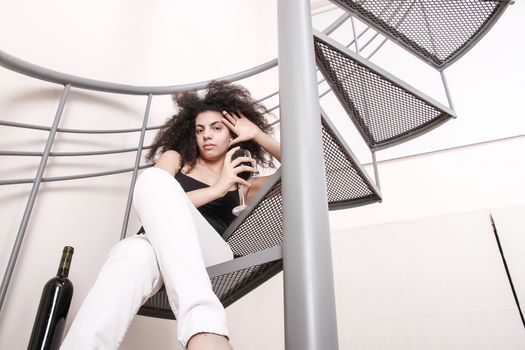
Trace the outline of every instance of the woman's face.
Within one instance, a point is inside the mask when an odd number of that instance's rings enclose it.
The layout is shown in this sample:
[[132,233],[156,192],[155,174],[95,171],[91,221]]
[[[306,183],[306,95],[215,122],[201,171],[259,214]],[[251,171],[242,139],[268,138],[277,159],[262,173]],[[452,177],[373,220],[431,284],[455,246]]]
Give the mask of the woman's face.
[[223,116],[220,112],[214,111],[205,111],[197,114],[195,121],[195,133],[200,157],[207,160],[216,160],[224,156],[228,149],[231,138],[230,131],[226,125],[222,121]]

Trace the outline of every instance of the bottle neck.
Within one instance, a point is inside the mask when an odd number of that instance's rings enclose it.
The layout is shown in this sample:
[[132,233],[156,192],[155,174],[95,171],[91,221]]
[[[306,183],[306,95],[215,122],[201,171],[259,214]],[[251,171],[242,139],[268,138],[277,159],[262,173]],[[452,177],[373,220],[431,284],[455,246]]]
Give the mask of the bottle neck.
[[[60,264],[58,269],[57,276],[62,277],[68,277],[70,267],[73,253],[73,249],[70,247],[65,247],[61,258]],[[67,249],[70,248],[72,249]]]

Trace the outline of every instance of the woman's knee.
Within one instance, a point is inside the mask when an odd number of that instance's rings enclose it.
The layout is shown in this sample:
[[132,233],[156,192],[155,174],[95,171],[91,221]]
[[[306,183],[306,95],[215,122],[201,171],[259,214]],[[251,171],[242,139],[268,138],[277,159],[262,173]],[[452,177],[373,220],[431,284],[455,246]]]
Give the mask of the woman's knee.
[[165,196],[173,197],[175,195],[184,195],[185,193],[180,185],[170,173],[162,169],[154,167],[152,167],[142,171],[135,184],[133,199],[133,204],[137,210],[141,203],[150,199],[156,200]]
[[159,275],[158,266],[155,253],[152,246],[146,238],[133,236],[120,241],[110,252],[105,266],[110,266],[115,269],[119,269],[119,273],[130,274],[137,276],[142,276],[147,275],[150,277],[155,278]]

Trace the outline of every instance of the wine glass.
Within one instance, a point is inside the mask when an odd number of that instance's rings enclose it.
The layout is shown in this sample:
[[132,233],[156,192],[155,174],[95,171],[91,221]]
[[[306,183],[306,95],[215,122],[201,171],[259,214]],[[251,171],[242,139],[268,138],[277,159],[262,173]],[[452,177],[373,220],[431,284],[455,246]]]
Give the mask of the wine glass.
[[[232,213],[236,216],[240,215],[240,214],[247,206],[245,202],[245,186],[241,184],[238,184],[238,188],[240,203],[239,205],[233,208]],[[231,161],[235,160],[236,158],[243,157],[247,157],[251,158],[251,153],[246,149],[238,149],[232,154]],[[252,177],[253,173],[250,171],[245,171],[236,175],[247,181]],[[253,166],[252,162],[243,162],[239,164],[241,165]]]

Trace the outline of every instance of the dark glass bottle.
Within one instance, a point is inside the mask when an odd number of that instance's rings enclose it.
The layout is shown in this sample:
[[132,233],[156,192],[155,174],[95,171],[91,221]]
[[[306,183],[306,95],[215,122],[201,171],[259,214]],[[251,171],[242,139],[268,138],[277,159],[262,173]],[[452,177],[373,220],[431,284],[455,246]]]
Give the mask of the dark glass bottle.
[[68,277],[72,256],[74,251],[73,247],[67,246],[64,247],[58,271],[56,276],[48,281],[44,287],[28,347],[28,350],[58,350],[61,344],[66,318],[70,305],[73,293],[73,285]]

